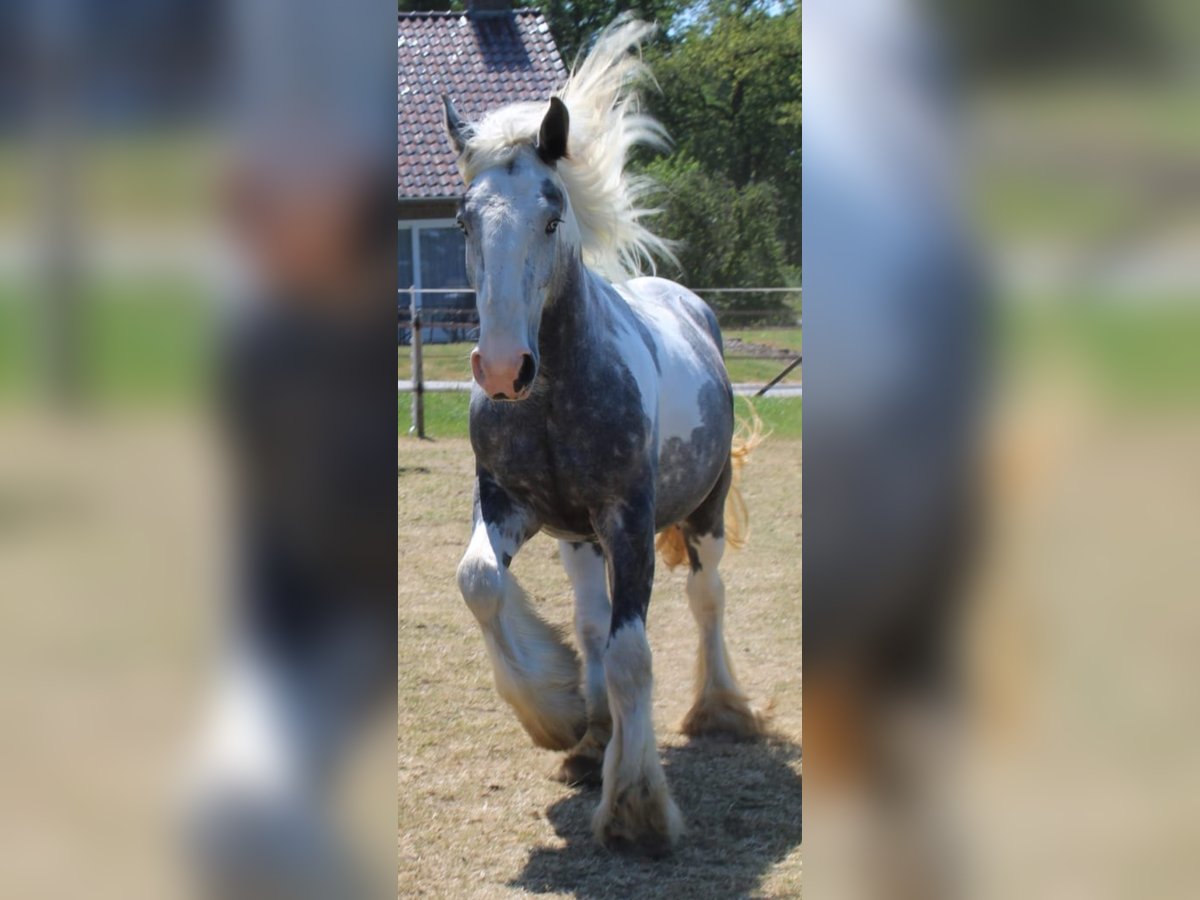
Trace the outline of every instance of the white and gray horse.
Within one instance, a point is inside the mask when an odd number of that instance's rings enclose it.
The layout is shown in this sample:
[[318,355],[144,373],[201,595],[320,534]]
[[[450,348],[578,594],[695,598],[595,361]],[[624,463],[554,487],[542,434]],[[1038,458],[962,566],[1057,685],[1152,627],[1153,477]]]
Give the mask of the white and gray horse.
[[[666,279],[629,277],[652,252],[668,248],[643,225],[637,203],[646,186],[624,173],[626,152],[637,143],[662,141],[661,127],[639,111],[633,85],[644,69],[635,51],[653,26],[626,20],[607,30],[550,104],[514,103],[467,124],[446,99],[446,126],[466,186],[457,221],[466,236],[467,269],[477,297],[481,336],[471,355],[475,386],[470,407],[470,435],[476,458],[474,532],[458,570],[458,584],[483,633],[499,691],[538,746],[567,752],[560,776],[570,783],[602,780],[602,798],[592,824],[601,843],[656,855],[671,849],[683,827],[659,761],[651,714],[651,654],[644,629],[655,569],[655,542],[689,564],[686,593],[701,634],[696,699],[682,726],[689,735],[723,730],[743,737],[760,733],[764,723],[734,679],[723,636],[724,589],[718,569],[727,541],[737,542],[736,526],[726,527],[726,504],[743,447],[734,447],[734,407],[717,321],[704,301]],[[575,596],[575,631],[583,656],[582,691],[579,658],[532,609],[509,568],[522,545],[540,530],[556,537]]]

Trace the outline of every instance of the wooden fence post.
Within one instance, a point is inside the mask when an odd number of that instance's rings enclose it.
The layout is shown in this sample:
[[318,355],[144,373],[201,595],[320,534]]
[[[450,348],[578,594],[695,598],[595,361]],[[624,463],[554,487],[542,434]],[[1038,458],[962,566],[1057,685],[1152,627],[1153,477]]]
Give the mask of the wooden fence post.
[[411,344],[412,394],[412,424],[409,434],[415,434],[419,438],[425,438],[424,424],[422,342],[420,314],[421,308],[418,290],[413,286],[410,291]]

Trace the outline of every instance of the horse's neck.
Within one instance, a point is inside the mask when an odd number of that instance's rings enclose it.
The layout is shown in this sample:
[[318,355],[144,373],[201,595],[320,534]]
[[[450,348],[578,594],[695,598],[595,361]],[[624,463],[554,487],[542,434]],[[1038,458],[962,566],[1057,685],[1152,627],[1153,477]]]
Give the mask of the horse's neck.
[[564,275],[561,289],[544,309],[541,328],[544,356],[566,356],[577,359],[581,355],[589,355],[598,347],[597,336],[609,319],[607,309],[612,303],[612,291],[600,277],[591,271],[579,260],[574,260]]

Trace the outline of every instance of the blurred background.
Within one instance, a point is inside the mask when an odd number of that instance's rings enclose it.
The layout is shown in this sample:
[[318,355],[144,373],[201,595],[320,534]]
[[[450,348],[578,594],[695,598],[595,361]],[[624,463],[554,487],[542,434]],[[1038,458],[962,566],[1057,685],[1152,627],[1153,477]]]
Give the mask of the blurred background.
[[804,4],[805,567],[805,892],[818,897],[1187,897],[1198,883],[1194,683],[1198,665],[1186,638],[1196,626],[1200,405],[1200,71],[1200,18],[1195,4],[1169,2],[809,2]]
[[166,801],[203,684],[204,649],[211,646],[222,573],[219,525],[223,511],[209,404],[217,305],[216,210],[211,191],[217,145],[215,76],[221,55],[217,6],[183,3],[54,4],[6,3],[0,11],[0,159],[0,522],[0,626],[3,666],[3,832],[0,883],[7,894],[50,897],[78,894],[81,871],[91,871],[102,894],[152,896],[178,881],[171,866]]
[[999,348],[987,488],[993,502],[976,588],[978,611],[961,640],[970,653],[972,720],[964,769],[973,817],[970,838],[972,893],[989,896],[1190,897],[1199,885],[1194,702],[1186,685],[1197,677],[1195,656],[1178,640],[1196,627],[1200,562],[1193,551],[1200,533],[1200,204],[1200,10],[1193,3],[944,4],[945,30],[963,58],[969,103],[970,199],[989,249],[997,302],[993,338]]
[[[785,147],[760,180],[732,170],[705,133],[660,177],[679,184],[673,222],[730,228],[709,206],[773,230],[753,248],[779,285],[805,275],[805,660],[806,887],[812,896],[1192,897],[1199,882],[1194,703],[1200,431],[1200,9],[1185,1],[811,0],[803,6],[805,148]],[[388,437],[362,439],[387,451],[350,495],[394,496],[395,6],[358,0],[330,12],[317,4],[168,2],[50,0],[0,5],[0,667],[0,715],[0,889],[21,897],[114,896],[186,896],[170,822],[173,791],[211,686],[230,606],[246,594],[240,519],[262,479],[331,430],[287,366],[246,420],[231,419],[228,405],[264,378],[239,374],[226,355],[257,310],[316,311],[317,323],[369,321],[380,342],[333,341],[380,366],[344,382]],[[679,42],[662,46],[664,95],[687,93],[686,33],[700,46],[727,15],[785,13],[784,3],[649,7]],[[353,769],[364,793],[387,802],[366,815],[384,869],[394,866],[395,745],[386,723],[370,764]],[[564,57],[616,10],[608,4],[546,4]],[[359,532],[386,536],[353,569],[394,585],[394,507],[370,513]],[[301,413],[256,454],[254,421],[289,397]],[[347,468],[338,450],[282,482],[288,496]],[[700,61],[736,72],[756,56],[712,52]],[[326,496],[296,520],[334,520]]]
[[[371,650],[386,663],[374,690],[395,699],[394,321],[395,9],[391,3],[351,1],[332,11],[312,2],[201,3],[190,0],[49,1],[0,4],[0,665],[5,670],[0,695],[0,894],[27,897],[247,896],[206,875],[217,865],[181,842],[190,810],[209,788],[184,785],[209,710],[237,699],[223,689],[234,636],[280,672],[290,665],[272,642],[282,620],[324,632],[337,605],[373,621]],[[354,746],[347,833],[388,890],[394,877],[395,769],[393,702],[388,702],[378,739]],[[298,785],[322,797],[315,768],[297,767]],[[297,625],[285,640],[306,648],[304,628]]]

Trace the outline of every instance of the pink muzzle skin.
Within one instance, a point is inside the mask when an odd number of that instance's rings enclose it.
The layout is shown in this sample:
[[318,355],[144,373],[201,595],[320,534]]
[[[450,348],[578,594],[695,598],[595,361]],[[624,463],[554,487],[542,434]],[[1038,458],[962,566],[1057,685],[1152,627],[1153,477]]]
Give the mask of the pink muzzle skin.
[[533,371],[534,367],[531,354],[524,352],[519,352],[502,356],[485,358],[479,349],[475,348],[470,355],[473,377],[490,399],[519,400],[528,395],[530,385],[533,379]]

